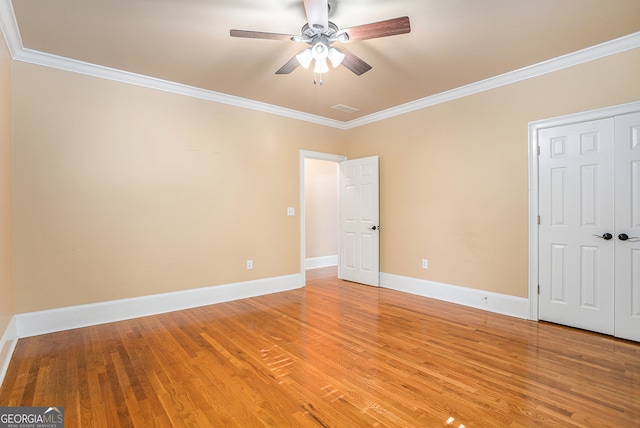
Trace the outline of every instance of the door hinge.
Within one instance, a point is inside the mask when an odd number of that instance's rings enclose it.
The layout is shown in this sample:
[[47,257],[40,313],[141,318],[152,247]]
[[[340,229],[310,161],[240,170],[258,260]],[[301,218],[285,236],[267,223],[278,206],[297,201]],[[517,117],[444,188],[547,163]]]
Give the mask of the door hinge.
[[541,223],[541,218],[538,214],[537,220],[537,224],[540,225]]
[[537,292],[539,296],[540,293],[540,286],[538,283],[537,288]]
[[537,147],[537,155],[539,156],[541,153],[541,148],[539,144]]

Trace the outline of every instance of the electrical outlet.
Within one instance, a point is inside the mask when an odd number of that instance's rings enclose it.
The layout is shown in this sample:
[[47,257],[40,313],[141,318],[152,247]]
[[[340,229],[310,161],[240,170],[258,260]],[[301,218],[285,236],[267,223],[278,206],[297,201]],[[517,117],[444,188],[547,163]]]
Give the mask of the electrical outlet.
[[422,259],[422,268],[424,269],[428,269],[428,259]]
[[287,210],[287,215],[290,216],[294,216],[295,214],[295,208],[293,207],[288,207]]
[[247,260],[246,265],[246,269],[249,270],[253,269],[253,261],[251,260]]

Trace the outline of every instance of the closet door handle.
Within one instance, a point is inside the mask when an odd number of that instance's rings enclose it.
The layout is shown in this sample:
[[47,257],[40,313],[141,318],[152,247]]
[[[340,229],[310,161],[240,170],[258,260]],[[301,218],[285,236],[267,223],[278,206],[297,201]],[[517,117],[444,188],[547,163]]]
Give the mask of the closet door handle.
[[630,237],[626,234],[624,233],[622,233],[618,235],[618,239],[622,241],[625,241],[630,240],[633,242],[634,242],[640,239],[639,237]]
[[593,234],[592,236],[606,240],[611,240],[613,237],[613,235],[609,233],[605,233],[602,235]]

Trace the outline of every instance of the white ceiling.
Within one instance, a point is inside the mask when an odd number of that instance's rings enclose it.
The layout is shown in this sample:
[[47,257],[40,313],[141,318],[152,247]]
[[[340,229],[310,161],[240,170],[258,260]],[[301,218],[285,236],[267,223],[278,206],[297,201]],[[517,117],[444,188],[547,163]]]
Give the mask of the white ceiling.
[[[300,67],[289,75],[274,75],[275,71],[306,45],[285,41],[231,38],[228,30],[237,29],[297,34],[306,20],[301,0],[12,0],[0,0],[13,8],[22,46],[27,49],[252,100],[344,122],[526,67],[632,34],[640,32],[640,0],[330,0],[333,9],[329,19],[342,28],[403,16],[410,17],[412,30],[409,34],[349,43],[348,49],[369,63],[373,69],[359,77],[342,67],[323,75],[323,86],[313,85],[313,72]],[[331,109],[337,103],[360,109],[355,114]]]

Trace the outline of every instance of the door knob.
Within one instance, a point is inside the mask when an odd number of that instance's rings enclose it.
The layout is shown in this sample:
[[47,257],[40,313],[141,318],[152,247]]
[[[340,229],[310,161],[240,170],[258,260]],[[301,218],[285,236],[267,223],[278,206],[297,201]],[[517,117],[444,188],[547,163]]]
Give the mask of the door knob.
[[611,240],[613,237],[613,235],[609,233],[604,233],[603,235],[599,235],[595,234],[592,236],[600,238],[607,240]]
[[379,226],[373,225],[375,226],[373,226],[368,229],[373,230],[374,230],[374,231],[379,229]]
[[618,235],[618,239],[622,241],[632,240],[634,241],[640,239],[640,238],[636,237],[630,237],[626,234],[624,233],[622,233]]

